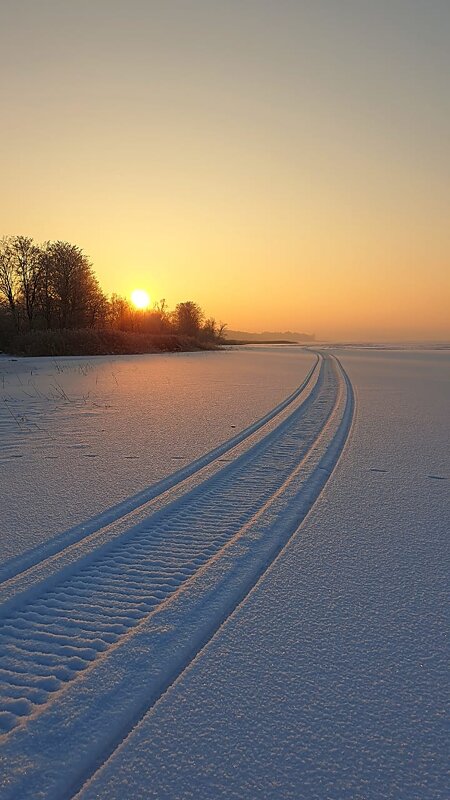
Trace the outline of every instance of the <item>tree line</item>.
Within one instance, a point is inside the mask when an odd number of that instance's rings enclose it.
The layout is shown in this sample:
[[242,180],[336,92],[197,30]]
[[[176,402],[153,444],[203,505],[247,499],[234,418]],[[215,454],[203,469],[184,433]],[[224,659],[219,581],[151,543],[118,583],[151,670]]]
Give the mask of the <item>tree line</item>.
[[104,329],[152,334],[178,334],[206,341],[219,341],[222,337],[225,325],[217,323],[214,318],[207,318],[198,304],[193,301],[181,302],[171,311],[164,300],[159,301],[152,309],[136,310],[126,298],[113,294],[109,299],[101,289],[90,260],[79,246],[63,241],[49,241],[41,245],[36,244],[32,238],[24,236],[8,236],[0,240],[0,310],[2,314],[3,329],[8,326],[18,333],[41,330],[52,331],[83,329]]

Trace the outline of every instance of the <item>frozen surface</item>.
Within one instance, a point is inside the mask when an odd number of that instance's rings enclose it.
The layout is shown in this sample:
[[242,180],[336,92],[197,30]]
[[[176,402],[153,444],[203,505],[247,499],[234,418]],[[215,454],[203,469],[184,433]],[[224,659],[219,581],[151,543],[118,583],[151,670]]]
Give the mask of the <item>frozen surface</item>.
[[[0,792],[3,800],[69,797],[76,793],[183,671],[245,597],[306,516],[337,461],[352,423],[353,397],[350,384],[337,361],[329,355],[317,359],[299,389],[242,435],[219,447],[191,471],[159,492],[125,513],[74,538],[39,547],[39,559],[17,567],[0,586]],[[70,746],[70,758],[62,770],[61,752]]]
[[[5,565],[0,584],[0,794],[3,800],[58,800],[62,797],[105,798],[299,798],[425,800],[448,797],[445,775],[444,697],[447,687],[444,632],[446,537],[449,525],[448,458],[449,352],[339,350],[356,393],[356,417],[343,453],[354,407],[351,385],[331,354],[316,359],[296,349],[255,348],[202,360],[168,360],[179,381],[179,407],[188,377],[196,367],[199,383],[174,429],[171,424],[158,452],[164,465],[173,446],[170,430],[191,437],[187,407],[194,410],[218,363],[230,354],[230,375],[259,373],[266,401],[271,379],[294,370],[297,379],[247,424],[286,396],[307,373],[301,387],[254,426],[192,465],[120,507],[120,513],[98,518],[67,536],[41,535],[39,548]],[[102,442],[106,424],[98,434],[97,410],[106,420],[115,389],[102,386],[91,365],[77,359],[59,363],[37,383],[31,362],[29,380],[15,372],[17,397],[11,373],[5,374],[4,467],[36,458],[35,483],[43,490],[49,488],[38,466],[48,460],[51,489],[64,466],[68,443],[94,425],[91,441]],[[109,430],[122,445],[134,420],[134,447],[140,442],[152,358],[116,360],[126,370]],[[101,491],[114,455],[99,449],[74,460],[79,495],[89,505],[91,485]],[[159,379],[159,423],[167,422],[167,396]],[[55,513],[62,495],[58,486],[47,510]],[[139,459],[123,459],[132,462],[131,477],[139,476]],[[145,364],[139,371],[140,392],[135,391],[135,364]],[[229,393],[219,419],[234,407]],[[85,378],[97,387],[79,395]],[[242,395],[242,380],[235,388],[237,408]],[[110,370],[110,358],[93,363]],[[48,435],[52,424],[59,436]]]
[[351,800],[442,800],[450,795],[446,774],[448,743],[444,718],[447,693],[445,599],[449,520],[448,464],[449,353],[371,352],[354,350],[339,353],[358,395],[356,417],[350,439],[335,472],[301,528],[239,608],[80,793],[82,798],[286,798]]
[[314,360],[313,355],[298,348],[261,348],[250,350],[143,356],[52,359],[48,358],[18,359],[0,358],[0,444],[1,562],[17,556],[128,497],[179,469],[259,418],[293,391],[302,381]]

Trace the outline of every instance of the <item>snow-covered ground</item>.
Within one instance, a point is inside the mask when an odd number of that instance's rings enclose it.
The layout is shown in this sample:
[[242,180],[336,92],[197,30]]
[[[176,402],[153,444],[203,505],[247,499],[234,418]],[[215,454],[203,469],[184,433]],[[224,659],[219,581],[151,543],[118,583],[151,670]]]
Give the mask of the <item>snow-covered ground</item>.
[[449,502],[449,445],[448,430],[450,354],[351,351],[340,355],[357,392],[356,418],[351,438],[334,474],[304,524],[257,586],[185,673],[134,730],[81,795],[84,800],[95,798],[143,797],[164,798],[279,798],[433,800],[450,796],[447,778],[448,733],[444,724],[448,682],[446,664],[445,566],[448,562]]
[[[48,425],[73,406],[73,436],[97,452],[97,468],[83,475],[83,466],[70,467],[86,513],[78,513],[69,490],[54,489],[49,509],[69,501],[72,524],[168,475],[167,449],[192,460],[253,422],[304,382],[297,394],[232,447],[217,448],[212,459],[112,523],[81,532],[52,555],[44,549],[61,525],[40,533],[46,504],[34,503],[35,532],[8,550],[15,555],[41,542],[43,558],[0,586],[6,655],[0,659],[3,780],[1,797],[160,798],[310,798],[340,800],[429,800],[449,797],[446,773],[445,567],[450,516],[448,481],[449,352],[348,349],[335,351],[350,377],[356,399],[337,362],[328,356],[313,367],[314,357],[296,349],[251,348],[243,351],[186,358],[187,369],[177,379],[178,421],[157,449],[162,469],[153,473],[148,460],[144,479],[135,458],[123,488],[118,473],[106,477],[110,489],[101,488],[109,463],[107,440],[101,453],[102,436],[116,434],[125,465],[127,427],[134,446],[138,445],[148,381],[136,377],[140,392],[126,391],[108,429],[99,437],[97,417],[85,428],[82,413],[90,401],[61,385]],[[37,448],[47,417],[39,416],[37,433],[23,434],[17,408],[10,399],[7,410],[24,452],[34,448],[34,478],[46,454],[54,472],[41,474],[39,487],[63,468],[64,421],[58,447],[51,454]],[[210,423],[194,420],[202,395],[202,381],[224,400],[216,417],[215,402],[202,404]],[[12,529],[18,481],[7,494],[6,513]],[[183,388],[193,364],[197,377],[186,396],[190,411],[183,412]],[[181,357],[167,359],[166,375],[179,374]],[[163,389],[155,419],[165,428],[165,405]],[[193,445],[179,454],[171,432]],[[106,405],[103,392],[89,410]],[[91,374],[86,366],[76,381]]]
[[50,358],[14,359],[0,356],[0,478],[2,493],[0,563],[16,556],[139,492],[215,447],[255,421],[287,396],[301,382],[313,362],[313,355],[295,349],[257,348],[253,351],[238,350],[162,355],[54,359]]

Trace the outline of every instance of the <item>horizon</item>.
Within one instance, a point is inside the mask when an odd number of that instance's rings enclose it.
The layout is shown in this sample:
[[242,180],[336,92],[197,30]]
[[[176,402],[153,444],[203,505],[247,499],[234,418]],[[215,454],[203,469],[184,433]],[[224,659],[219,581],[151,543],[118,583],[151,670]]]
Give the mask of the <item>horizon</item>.
[[91,260],[103,290],[128,297],[137,287],[149,293],[152,302],[164,297],[170,307],[189,297],[232,330],[314,333],[319,341],[388,342],[445,342],[450,340],[450,237],[448,233],[450,101],[446,85],[449,66],[450,6],[438,0],[426,4],[408,0],[362,8],[356,0],[274,4],[270,1],[225,4],[203,0],[171,3],[115,0],[71,3],[58,0],[24,0],[19,4],[7,1],[0,9],[0,37],[5,113],[2,165],[1,233],[30,235],[37,241],[60,239],[79,245]]

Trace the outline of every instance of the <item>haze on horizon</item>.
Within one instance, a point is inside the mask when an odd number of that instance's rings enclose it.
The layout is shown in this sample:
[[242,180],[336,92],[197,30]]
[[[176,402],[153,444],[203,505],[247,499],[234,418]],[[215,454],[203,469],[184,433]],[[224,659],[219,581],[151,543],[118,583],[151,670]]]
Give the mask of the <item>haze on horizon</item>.
[[169,305],[191,298],[232,329],[316,332],[317,338],[450,340],[450,156],[450,92],[450,4],[444,0],[380,0],[371,4],[354,0],[110,0],[3,0],[0,6],[0,58],[3,111],[1,161],[0,234],[25,234],[38,240],[63,239],[79,244],[91,258],[104,291],[128,295],[139,286],[155,300],[165,296]]

